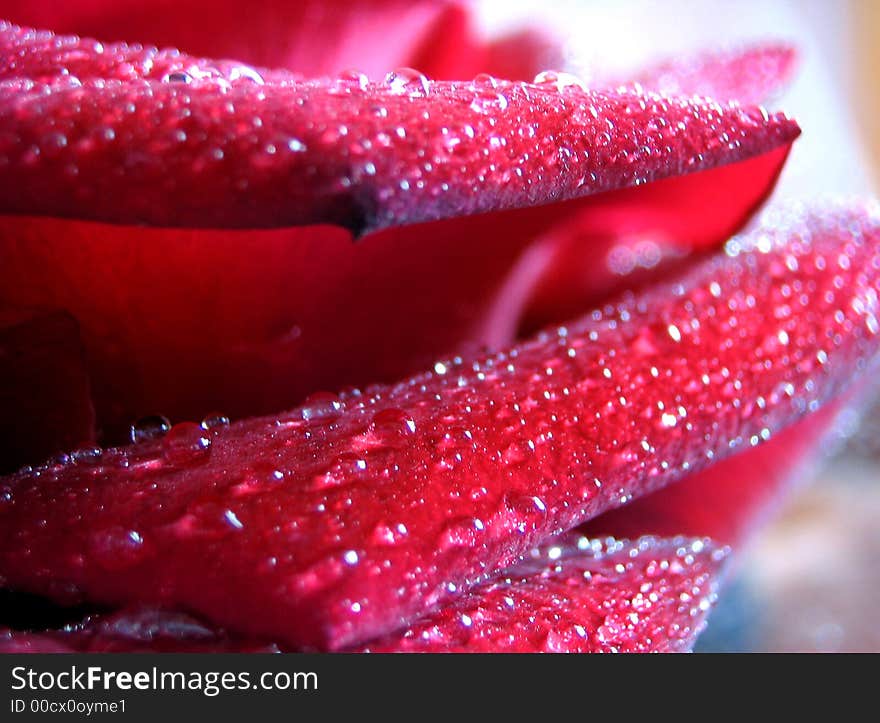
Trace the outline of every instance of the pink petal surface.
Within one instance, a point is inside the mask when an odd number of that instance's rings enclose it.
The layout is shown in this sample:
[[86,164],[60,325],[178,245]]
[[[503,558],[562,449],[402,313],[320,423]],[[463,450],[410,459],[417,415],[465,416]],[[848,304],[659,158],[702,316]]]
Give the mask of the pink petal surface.
[[482,585],[405,631],[364,646],[367,652],[516,652],[520,653],[655,652],[688,652],[702,629],[717,592],[717,577],[727,551],[701,539],[677,538],[669,541],[645,537],[635,542],[604,540],[568,535],[535,550],[524,560],[502,574],[500,579]]
[[[663,98],[631,91],[607,93],[496,81],[430,82],[416,72],[403,71],[376,85],[355,78],[261,84],[244,75],[234,83],[218,77],[163,76],[168,82],[72,82],[67,76],[48,84],[30,81],[26,57],[0,92],[0,180],[10,191],[0,205],[0,212],[170,226],[253,227],[334,223],[360,233],[396,225],[565,200],[714,167],[788,146],[800,130],[782,115],[694,100]],[[96,60],[96,73],[105,72],[107,61],[93,41],[79,41],[78,51]],[[33,55],[41,69],[51,61],[43,49]],[[31,32],[4,25],[3,36]],[[127,78],[131,64],[119,62],[109,78],[123,68]],[[58,52],[70,55],[70,41]]]
[[397,384],[342,395],[315,395],[289,414],[210,429],[180,424],[163,440],[77,459],[6,479],[0,517],[0,573],[10,587],[55,597],[82,597],[101,603],[155,602],[186,607],[229,629],[274,639],[293,647],[342,648],[391,632],[450,598],[449,582],[463,589],[504,568],[544,538],[769,437],[845,389],[878,349],[879,228],[876,209],[854,206],[825,214],[793,214],[728,244],[726,253],[697,266],[681,279],[624,299],[569,326],[483,360],[438,362],[433,371]]
[[[676,538],[668,541],[645,537],[634,542],[609,539],[599,540],[570,535],[537,548],[498,579],[480,586],[440,611],[404,630],[361,648],[358,652],[678,652],[690,650],[716,596],[717,576],[727,552],[703,539]],[[35,632],[8,630],[0,633],[0,652],[278,652],[277,646],[227,636],[182,613],[138,608],[108,615],[91,616],[62,630]]]
[[836,401],[786,429],[766,443],[744,453],[735,455],[623,508],[612,510],[583,525],[582,532],[590,536],[645,534],[706,534],[736,548],[744,543],[748,535],[765,519],[811,462],[822,456],[824,449],[835,433],[835,423],[841,412],[841,403]]
[[0,16],[16,23],[116,41],[138,41],[162,47],[184,47],[194,53],[221,58],[237,58],[254,65],[282,67],[308,75],[327,75],[355,67],[378,78],[392,68],[421,61],[425,71],[441,73],[450,66],[445,53],[433,54],[430,49],[439,33],[459,42],[464,55],[478,50],[475,39],[458,24],[464,13],[458,3],[403,0],[302,0],[295,2],[256,0],[247,6],[246,22],[237,22],[243,11],[241,4],[227,0],[155,0],[148,5],[136,0],[75,0],[63,3],[34,3],[27,0],[5,0],[0,6]]

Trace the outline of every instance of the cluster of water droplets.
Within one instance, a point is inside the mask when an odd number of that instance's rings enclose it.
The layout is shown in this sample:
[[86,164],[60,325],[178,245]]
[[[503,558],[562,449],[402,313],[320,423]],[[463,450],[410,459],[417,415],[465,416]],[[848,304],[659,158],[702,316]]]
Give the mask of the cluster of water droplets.
[[575,75],[567,72],[552,70],[546,70],[537,74],[533,80],[533,84],[546,89],[551,89],[561,93],[569,91],[588,91],[587,84],[582,79]]
[[213,65],[202,63],[194,63],[170,69],[160,77],[161,83],[185,85],[204,83],[209,83],[221,89],[226,90],[242,85],[251,86],[264,86],[265,81],[261,73],[251,66],[240,63],[230,61]]
[[205,463],[209,458],[214,435],[229,424],[229,419],[221,414],[210,414],[203,419],[201,423],[183,422],[172,425],[166,417],[159,415],[153,415],[140,419],[130,427],[130,436],[132,443],[136,445],[133,456],[138,457],[138,445],[147,457],[155,455],[172,466],[185,466]]
[[[230,60],[212,61],[188,56],[173,48],[160,49],[154,46],[122,43],[106,43],[74,36],[55,35],[39,31],[18,31],[6,40],[10,44],[6,51],[6,66],[0,74],[2,78],[26,78],[58,88],[100,84],[109,87],[117,83],[136,83],[140,81],[158,81],[171,84],[213,83],[225,89],[241,84],[262,85],[266,82],[260,71],[246,64]],[[288,77],[282,70],[274,75]],[[12,26],[5,26],[4,30],[17,30]]]
[[[470,650],[536,652],[541,650],[555,652],[688,650],[704,624],[705,617],[716,598],[716,576],[729,551],[703,539],[676,538],[668,540],[646,537],[632,542],[613,538],[593,539],[569,533],[533,549],[520,562],[492,580],[452,599],[447,606],[398,636],[370,648],[433,651]],[[457,586],[450,584],[449,593],[458,593]]]
[[200,423],[184,422],[172,425],[166,416],[158,415],[149,415],[139,419],[130,426],[129,432],[130,446],[102,448],[96,445],[85,446],[67,453],[58,453],[39,466],[28,465],[19,470],[19,474],[39,476],[49,472],[57,473],[69,466],[92,468],[95,473],[103,473],[109,468],[143,467],[150,469],[158,469],[168,465],[177,469],[202,464],[209,459],[214,437],[230,424],[229,418],[221,414],[213,413],[206,416]]
[[470,89],[473,93],[473,99],[470,104],[471,110],[483,114],[492,114],[505,111],[509,105],[509,99],[503,90],[499,87],[499,83],[493,76],[484,73],[476,75],[470,85]]

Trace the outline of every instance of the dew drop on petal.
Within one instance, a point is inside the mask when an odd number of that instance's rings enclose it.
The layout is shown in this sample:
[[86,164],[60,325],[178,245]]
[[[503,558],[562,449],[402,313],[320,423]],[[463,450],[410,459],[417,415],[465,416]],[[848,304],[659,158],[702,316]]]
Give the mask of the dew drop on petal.
[[532,82],[536,85],[550,87],[562,92],[568,89],[572,89],[587,90],[582,80],[576,76],[572,74],[560,71],[547,70],[537,74]]
[[376,433],[389,436],[408,435],[415,433],[416,429],[416,425],[413,419],[409,414],[398,408],[388,408],[377,413],[374,417],[372,423],[373,428]]
[[424,97],[428,95],[430,91],[429,82],[428,78],[422,73],[414,69],[405,67],[396,69],[385,76],[384,82],[388,86],[392,93],[414,97]]
[[344,404],[337,395],[329,392],[317,392],[307,397],[300,410],[303,419],[307,421],[331,420],[338,417],[342,412],[344,408]]
[[220,413],[212,413],[205,416],[199,425],[205,430],[219,430],[230,425],[230,418]]
[[161,415],[150,415],[137,420],[130,428],[130,438],[132,443],[137,444],[162,438],[171,428],[171,423],[167,418]]
[[184,465],[199,464],[205,462],[210,454],[212,441],[203,428],[192,422],[184,422],[175,425],[171,428],[162,440],[162,453],[166,461],[174,465]]
[[228,76],[230,81],[233,85],[243,81],[247,83],[258,85],[264,85],[264,80],[261,74],[252,67],[247,65],[235,65],[229,72]]
[[164,83],[175,83],[188,84],[192,82],[193,78],[189,73],[182,71],[172,71],[163,76],[161,80]]

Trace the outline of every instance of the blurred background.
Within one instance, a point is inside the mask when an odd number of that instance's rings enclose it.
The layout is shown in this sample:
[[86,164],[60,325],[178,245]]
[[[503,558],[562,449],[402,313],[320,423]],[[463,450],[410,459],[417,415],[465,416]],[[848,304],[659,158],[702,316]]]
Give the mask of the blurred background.
[[[800,50],[801,63],[793,85],[770,105],[783,108],[800,121],[805,134],[798,140],[774,199],[854,194],[875,196],[880,160],[880,97],[877,92],[880,69],[880,0],[757,0],[734,2],[715,0],[651,0],[558,2],[536,13],[535,4],[509,0],[487,0],[479,5],[487,29],[537,23],[546,25],[566,38],[565,57],[572,70],[588,77],[595,67],[624,72],[649,58],[762,38],[789,40]],[[880,407],[875,407],[862,422],[840,431],[848,439],[821,465],[809,471],[783,507],[738,555],[738,562],[697,649],[704,651],[880,651]]]

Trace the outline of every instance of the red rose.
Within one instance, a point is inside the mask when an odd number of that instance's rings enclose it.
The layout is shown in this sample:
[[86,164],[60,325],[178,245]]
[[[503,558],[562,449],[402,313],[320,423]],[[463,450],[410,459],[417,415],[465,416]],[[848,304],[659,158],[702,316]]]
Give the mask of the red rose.
[[[793,55],[784,48],[764,47],[670,63],[643,72],[637,84],[609,90],[560,73],[541,73],[532,84],[475,73],[482,69],[522,78],[547,47],[536,35],[481,45],[459,6],[403,3],[309,4],[283,10],[259,2],[234,36],[216,32],[198,4],[133,21],[130,8],[83,2],[66,16],[40,17],[41,9],[10,8],[10,19],[111,38],[132,25],[153,39],[214,56],[239,56],[250,64],[0,26],[0,249],[0,299],[10,360],[4,389],[23,439],[38,439],[21,463],[81,442],[100,443],[0,479],[0,573],[9,587],[53,599],[115,607],[162,606],[171,612],[122,612],[70,634],[8,635],[8,647],[142,648],[132,631],[148,619],[165,649],[260,648],[265,640],[290,648],[397,650],[678,650],[690,647],[714,596],[714,577],[727,551],[785,478],[792,454],[803,455],[819,441],[877,350],[878,216],[870,204],[808,212],[796,207],[730,241],[768,196],[799,129],[788,117],[728,99],[756,102],[788,75]],[[590,533],[692,535],[698,538],[588,544]],[[180,637],[176,607],[203,617],[209,639]],[[682,478],[686,481],[601,518],[594,517]],[[132,420],[150,416],[131,430],[133,446],[118,447]],[[337,73],[355,58],[370,72]],[[374,80],[378,68],[402,67]]]

